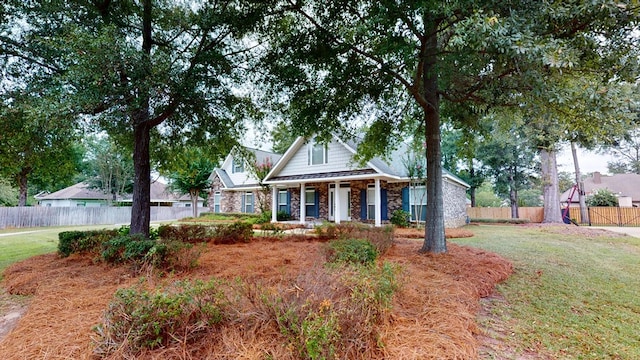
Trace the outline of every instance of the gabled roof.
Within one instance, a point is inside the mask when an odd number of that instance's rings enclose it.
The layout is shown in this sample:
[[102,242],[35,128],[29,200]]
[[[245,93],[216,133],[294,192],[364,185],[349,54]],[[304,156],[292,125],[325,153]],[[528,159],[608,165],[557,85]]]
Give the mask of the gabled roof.
[[[38,197],[37,200],[41,201],[44,200],[109,200],[114,196],[111,194],[106,194],[100,190],[90,188],[87,183],[81,182],[47,195]],[[170,191],[167,185],[157,181],[151,182],[150,193],[151,202],[173,202],[187,200],[189,199],[189,195],[183,195],[181,196]],[[127,202],[131,201],[131,194],[125,194],[117,201]]]
[[[607,189],[620,196],[630,196],[634,202],[640,202],[640,174],[625,174],[603,175],[598,172],[594,172],[591,177],[584,179],[584,190],[587,195],[593,194],[597,189]],[[571,192],[570,188],[560,196],[560,202],[567,202]],[[573,197],[572,202],[578,203],[579,201],[577,194]]]
[[[259,186],[258,179],[255,179],[249,174],[253,181],[251,183],[237,184],[234,182],[225,169],[231,167],[234,158],[234,154],[242,153],[244,151],[248,152],[251,156],[255,157],[256,162],[260,164],[264,163],[268,158],[274,164],[278,162],[282,156],[282,154],[246,147],[241,148],[243,149],[234,148],[225,158],[221,167],[214,169],[208,180],[213,180],[217,176],[219,177],[225,188],[229,189],[236,188],[243,188]],[[244,172],[248,172],[246,168]]]
[[95,189],[91,189],[87,183],[81,182],[47,195],[42,196],[38,197],[38,200],[108,200],[112,198],[112,194],[106,194],[99,190]]
[[[373,174],[397,180],[410,180],[403,160],[410,149],[407,144],[402,143],[387,157],[391,160],[384,159],[380,157],[376,157],[366,162],[366,167],[371,169],[354,170],[350,172],[340,172],[293,176],[276,176],[300,149],[308,139],[303,137],[298,137],[272,169],[266,177],[265,183],[274,183],[280,181],[307,180],[324,180],[337,177],[361,178],[371,178]],[[357,154],[358,143],[363,140],[358,138],[352,140],[342,141],[338,136],[334,134],[334,139],[354,155]],[[466,188],[470,187],[466,182],[443,168],[443,177]]]

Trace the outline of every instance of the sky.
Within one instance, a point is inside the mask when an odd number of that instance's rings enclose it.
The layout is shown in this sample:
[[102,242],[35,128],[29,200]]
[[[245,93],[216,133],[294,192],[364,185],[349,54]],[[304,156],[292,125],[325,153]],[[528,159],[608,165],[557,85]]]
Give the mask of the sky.
[[[580,167],[580,171],[583,175],[597,171],[603,174],[608,174],[607,163],[613,161],[614,157],[611,155],[604,155],[591,151],[579,148],[577,150],[578,162]],[[567,172],[574,173],[574,166],[570,146],[567,144],[559,154],[557,158],[558,170]]]

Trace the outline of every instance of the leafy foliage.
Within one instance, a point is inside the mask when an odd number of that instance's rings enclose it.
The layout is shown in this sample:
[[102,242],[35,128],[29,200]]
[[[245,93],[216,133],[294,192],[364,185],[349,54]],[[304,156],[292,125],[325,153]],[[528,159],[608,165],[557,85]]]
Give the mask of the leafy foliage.
[[18,191],[13,187],[9,183],[9,182],[2,178],[0,178],[0,206],[16,206],[18,203]]
[[149,292],[140,286],[118,290],[104,315],[103,322],[94,328],[97,335],[95,352],[103,358],[117,351],[122,351],[130,356],[135,356],[147,349],[152,349],[173,344],[181,344],[190,342],[203,332],[224,321],[229,303],[221,287],[222,281],[214,279],[206,282],[200,280],[177,282],[169,286]]
[[611,190],[604,188],[595,190],[591,195],[587,196],[586,201],[588,206],[597,207],[597,206],[610,207],[618,207],[618,199],[616,195]]
[[402,227],[404,228],[409,226],[410,224],[410,218],[411,216],[409,212],[402,210],[399,209],[394,211],[390,219],[391,224],[396,225],[394,226]]
[[83,139],[87,151],[83,160],[86,165],[83,170],[86,182],[88,183],[90,188],[98,189],[107,194],[113,194],[116,200],[123,194],[130,194],[132,191],[134,170],[133,172],[133,161],[129,153],[115,142],[115,140],[108,137],[101,137],[94,136]]
[[327,244],[326,255],[327,261],[332,263],[349,264],[358,264],[363,265],[372,264],[377,259],[378,255],[377,251],[373,245],[368,241],[364,239],[345,239],[343,240],[335,240],[331,241]]
[[101,248],[102,244],[117,236],[119,231],[113,230],[91,230],[89,231],[70,231],[60,232],[58,235],[58,253],[65,258],[73,253],[79,253],[86,252],[98,254]]
[[191,204],[193,211],[193,217],[198,217],[198,208],[197,204],[199,197],[203,194],[208,194],[211,184],[209,178],[215,166],[214,162],[209,159],[203,152],[196,148],[185,152],[180,158],[181,160],[175,162],[176,170],[169,175],[170,183],[170,188],[182,194],[189,194],[191,198]]

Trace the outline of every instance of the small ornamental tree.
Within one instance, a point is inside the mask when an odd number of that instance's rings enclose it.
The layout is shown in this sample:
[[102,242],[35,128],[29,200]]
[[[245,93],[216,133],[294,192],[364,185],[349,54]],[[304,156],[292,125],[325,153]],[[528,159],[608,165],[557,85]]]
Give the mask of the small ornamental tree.
[[598,190],[594,191],[593,195],[587,197],[586,201],[588,206],[593,207],[618,207],[618,200],[617,196],[613,192],[608,189],[598,189]]
[[193,217],[198,217],[198,199],[201,193],[206,192],[211,186],[209,178],[215,166],[216,165],[203,154],[197,150],[186,153],[183,161],[183,165],[169,175],[171,182],[171,188],[176,191],[182,194],[189,194],[191,200],[193,211]]
[[258,194],[257,200],[261,213],[264,213],[269,210],[268,195],[271,189],[269,185],[264,183],[264,180],[273,167],[273,162],[271,157],[267,157],[260,161],[256,160],[251,166],[251,170],[252,174],[256,177],[261,188],[261,190]]

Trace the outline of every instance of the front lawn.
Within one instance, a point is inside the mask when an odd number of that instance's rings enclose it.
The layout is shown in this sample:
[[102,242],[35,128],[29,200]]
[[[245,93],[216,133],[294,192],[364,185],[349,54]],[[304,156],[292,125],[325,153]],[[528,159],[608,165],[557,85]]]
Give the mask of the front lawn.
[[542,354],[554,359],[640,359],[640,275],[640,239],[611,233],[610,236],[589,229],[572,226],[557,226],[517,225],[513,226],[468,226],[476,237],[453,240],[457,244],[474,246],[495,252],[511,260],[514,265],[514,273],[509,280],[498,287],[505,300],[495,300],[491,310],[507,328],[503,340],[521,353],[531,352]]

